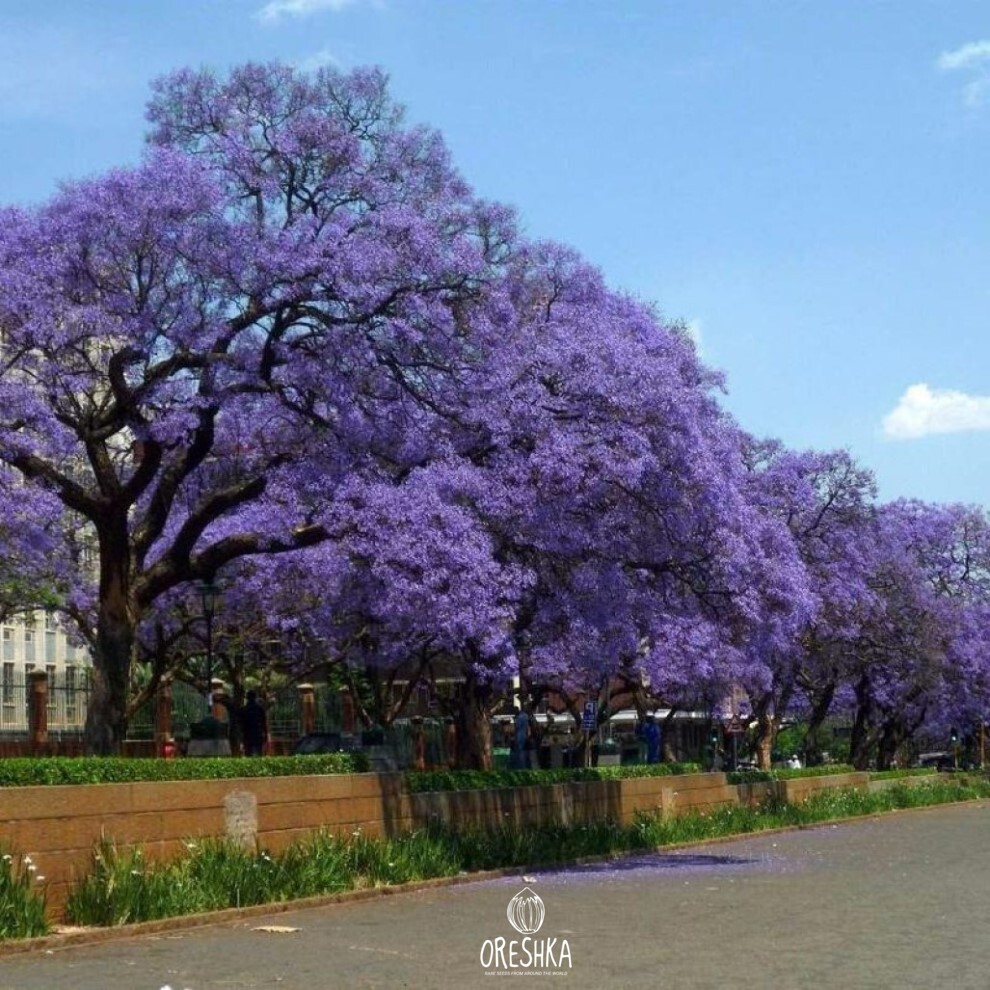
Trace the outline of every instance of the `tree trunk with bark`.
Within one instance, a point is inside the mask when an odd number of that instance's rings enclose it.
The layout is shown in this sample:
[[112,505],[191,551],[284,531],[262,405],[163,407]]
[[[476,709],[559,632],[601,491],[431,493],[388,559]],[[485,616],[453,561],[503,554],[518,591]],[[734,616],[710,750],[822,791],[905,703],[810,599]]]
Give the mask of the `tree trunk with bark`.
[[115,755],[121,752],[127,731],[127,714],[130,673],[135,654],[136,638],[135,610],[130,599],[129,553],[126,532],[126,519],[115,533],[104,529],[99,532],[101,548],[100,601],[91,689],[88,703],[85,735],[87,750],[94,755]]
[[768,770],[772,767],[772,754],[778,728],[777,720],[773,714],[765,712],[758,715],[755,746],[758,768]]
[[870,751],[875,741],[875,736],[871,729],[873,705],[869,679],[865,673],[855,685],[856,709],[850,740],[850,761],[857,770],[864,770],[868,767]]
[[807,730],[803,744],[804,766],[814,766],[820,764],[822,759],[821,730],[827,717],[833,701],[837,682],[831,681],[814,692],[812,699],[812,709],[809,717]]
[[892,719],[885,724],[878,743],[877,758],[877,770],[891,770],[898,749],[904,740],[903,728],[899,719]]
[[674,717],[677,709],[672,706],[664,718],[661,730],[662,758],[664,762],[669,763],[677,762],[677,755],[673,745],[674,727]]
[[491,710],[493,692],[490,685],[479,680],[475,674],[469,673],[462,687],[460,704],[457,715],[458,756],[461,768],[488,770],[493,766],[492,747]]

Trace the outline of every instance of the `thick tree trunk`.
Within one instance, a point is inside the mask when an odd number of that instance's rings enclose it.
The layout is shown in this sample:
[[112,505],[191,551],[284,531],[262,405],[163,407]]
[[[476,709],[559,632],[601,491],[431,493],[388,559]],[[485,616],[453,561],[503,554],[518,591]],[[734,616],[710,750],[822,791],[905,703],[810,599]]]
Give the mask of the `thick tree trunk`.
[[772,754],[777,732],[777,720],[772,714],[763,713],[758,716],[758,722],[755,745],[758,768],[768,770],[772,767]]
[[868,767],[870,751],[874,740],[870,730],[870,724],[872,717],[872,698],[870,692],[869,678],[864,674],[857,683],[855,689],[857,704],[850,740],[850,761],[857,770],[864,770]]
[[85,733],[87,751],[94,755],[114,755],[120,753],[127,731],[127,707],[129,676],[135,639],[134,629],[129,621],[114,620],[101,612],[88,706]]
[[98,529],[100,548],[100,599],[94,665],[85,732],[87,750],[94,755],[113,755],[120,752],[127,732],[127,707],[130,673],[136,645],[136,629],[135,612],[130,596],[130,561],[126,514],[115,522],[105,521]]
[[487,770],[492,768],[492,745],[491,712],[492,691],[489,685],[479,681],[474,674],[469,674],[461,689],[461,701],[457,714],[458,756],[462,768]]
[[674,715],[678,709],[671,707],[663,722],[661,734],[662,758],[664,762],[669,763],[677,762],[677,753],[674,746]]
[[898,749],[905,737],[899,720],[894,719],[885,724],[878,744],[877,763],[877,770],[887,770],[891,768]]
[[805,766],[814,766],[820,764],[822,752],[820,737],[822,727],[831,707],[836,688],[836,682],[829,682],[826,686],[816,693],[808,723],[808,727],[803,746],[803,753]]

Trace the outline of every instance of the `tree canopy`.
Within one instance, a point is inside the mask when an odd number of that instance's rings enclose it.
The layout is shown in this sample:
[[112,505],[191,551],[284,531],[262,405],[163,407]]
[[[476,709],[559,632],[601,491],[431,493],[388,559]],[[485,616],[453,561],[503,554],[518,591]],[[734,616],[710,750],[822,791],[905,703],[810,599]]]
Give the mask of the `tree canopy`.
[[408,124],[378,70],[301,72],[282,65],[246,65],[230,72],[180,71],[157,82],[148,110],[150,141],[141,164],[64,186],[47,204],[0,214],[0,450],[7,558],[19,561],[20,580],[46,589],[91,645],[96,683],[86,732],[94,752],[113,752],[126,732],[128,674],[139,655],[159,656],[182,628],[195,581],[223,579],[228,612],[248,628],[294,628],[347,669],[443,657],[459,665],[477,718],[463,727],[483,763],[486,698],[513,676],[530,692],[593,693],[617,676],[677,705],[744,687],[770,739],[790,704],[806,704],[818,721],[841,699],[852,704],[864,739],[901,739],[932,711],[982,712],[987,595],[986,514],[975,508],[877,504],[873,477],[844,451],[798,453],[746,435],[719,403],[722,379],[702,363],[688,335],[650,306],[609,288],[599,272],[566,247],[525,238],[508,208],[479,199],[455,170],[437,132]]

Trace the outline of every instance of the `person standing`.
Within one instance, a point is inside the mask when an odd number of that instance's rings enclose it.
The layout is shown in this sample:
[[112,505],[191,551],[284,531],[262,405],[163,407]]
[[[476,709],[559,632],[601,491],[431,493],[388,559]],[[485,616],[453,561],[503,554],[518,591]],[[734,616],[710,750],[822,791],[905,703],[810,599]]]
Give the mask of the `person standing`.
[[257,693],[253,690],[249,690],[246,695],[247,701],[241,711],[241,730],[245,756],[259,756],[263,755],[267,739],[268,731],[266,711],[257,699]]
[[644,734],[647,750],[647,763],[654,764],[660,762],[660,753],[661,735],[658,720],[654,717],[648,718],[644,727]]
[[512,766],[516,769],[528,769],[531,728],[530,715],[524,710],[517,707],[514,719],[514,737],[512,751]]

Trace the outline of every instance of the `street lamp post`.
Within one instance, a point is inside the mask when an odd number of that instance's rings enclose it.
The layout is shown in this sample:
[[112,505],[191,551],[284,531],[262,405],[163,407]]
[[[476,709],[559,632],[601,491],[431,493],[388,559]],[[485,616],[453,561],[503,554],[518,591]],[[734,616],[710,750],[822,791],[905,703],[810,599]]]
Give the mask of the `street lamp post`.
[[212,715],[213,636],[213,621],[220,589],[212,580],[199,582],[199,589],[204,617],[206,624],[206,677],[207,687],[206,692],[207,716]]

